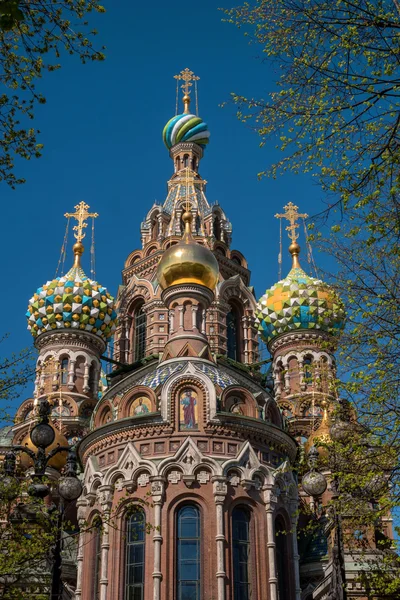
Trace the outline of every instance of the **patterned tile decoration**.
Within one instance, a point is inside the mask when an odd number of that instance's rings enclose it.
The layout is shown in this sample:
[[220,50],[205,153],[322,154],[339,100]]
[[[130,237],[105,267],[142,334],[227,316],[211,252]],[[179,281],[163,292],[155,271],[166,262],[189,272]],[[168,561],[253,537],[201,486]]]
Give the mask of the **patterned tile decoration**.
[[345,314],[343,303],[332,288],[320,280],[310,277],[300,268],[293,268],[285,279],[281,280],[265,293],[259,301],[256,314],[259,332],[263,340],[267,343],[280,334],[295,330],[316,329],[324,331],[332,335],[339,335],[344,326],[345,320]]
[[87,277],[81,267],[72,267],[65,276],[49,281],[38,289],[30,300],[26,314],[28,321],[28,328],[35,337],[46,331],[67,328],[84,330],[99,336],[107,342],[112,336],[116,328],[117,318],[114,299],[104,287]]
[[182,362],[178,362],[168,365],[162,366],[151,372],[147,374],[142,378],[137,381],[135,385],[142,385],[153,389],[157,388],[161,384],[165,382],[168,377],[174,373],[181,371],[186,364]]
[[200,370],[209,377],[214,384],[218,385],[223,389],[231,385],[238,385],[238,381],[231,376],[227,373],[211,365],[207,365],[202,363],[196,363],[196,369]]

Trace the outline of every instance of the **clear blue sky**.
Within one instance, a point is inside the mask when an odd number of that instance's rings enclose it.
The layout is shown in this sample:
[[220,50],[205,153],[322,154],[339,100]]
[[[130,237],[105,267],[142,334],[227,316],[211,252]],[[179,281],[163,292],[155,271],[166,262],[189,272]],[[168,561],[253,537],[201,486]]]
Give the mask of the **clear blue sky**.
[[[162,127],[175,111],[175,74],[187,66],[202,78],[199,84],[199,112],[211,130],[211,139],[201,166],[201,174],[208,182],[207,195],[210,202],[219,201],[233,224],[233,247],[245,253],[252,271],[252,282],[259,296],[277,280],[277,264],[279,225],[273,215],[289,201],[295,202],[303,211],[313,214],[322,208],[322,194],[311,178],[289,174],[275,181],[269,179],[257,180],[257,173],[267,167],[277,155],[272,143],[261,150],[256,135],[236,119],[234,106],[219,108],[232,91],[252,95],[264,95],[273,88],[279,73],[258,59],[260,48],[249,45],[241,30],[221,21],[223,14],[217,9],[225,0],[180,3],[157,0],[150,2],[106,2],[107,14],[94,16],[90,23],[99,30],[98,43],[107,45],[106,62],[81,65],[78,60],[67,57],[60,71],[46,75],[37,87],[47,97],[47,104],[36,111],[36,125],[45,148],[42,159],[18,163],[18,174],[28,181],[14,191],[1,183],[3,280],[13,309],[3,318],[2,330],[11,332],[11,339],[0,352],[17,350],[32,343],[24,316],[28,299],[38,287],[54,276],[65,229],[64,213],[83,199],[100,215],[96,224],[96,249],[97,279],[114,294],[121,280],[121,269],[128,254],[139,245],[140,222],[155,200],[162,202],[166,195],[166,182],[172,172],[172,164],[161,138]],[[289,270],[289,260],[285,252],[283,274]],[[83,265],[89,273],[89,252]],[[304,257],[302,266],[309,268]],[[70,251],[67,264],[72,260]]]

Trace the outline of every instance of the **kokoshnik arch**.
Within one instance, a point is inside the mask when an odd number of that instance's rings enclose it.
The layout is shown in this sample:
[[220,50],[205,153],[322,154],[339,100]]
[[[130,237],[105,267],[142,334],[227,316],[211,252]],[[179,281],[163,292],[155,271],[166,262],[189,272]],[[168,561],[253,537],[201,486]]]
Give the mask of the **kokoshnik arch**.
[[[2,431],[1,444],[24,443],[34,420],[37,403],[46,398],[53,404],[53,426],[71,443],[77,443],[83,469],[84,493],[77,503],[78,522],[105,521],[116,510],[118,526],[81,534],[66,584],[75,600],[306,600],[325,597],[330,588],[328,541],[322,530],[317,544],[303,539],[300,555],[297,540],[299,493],[294,467],[299,445],[325,427],[327,411],[336,401],[330,383],[336,378],[334,353],[344,321],[343,305],[330,287],[305,273],[300,266],[297,239],[298,209],[290,202],[282,216],[289,220],[293,266],[287,277],[270,288],[258,303],[250,283],[250,273],[244,254],[232,248],[232,225],[221,206],[206,199],[206,182],[198,172],[211,135],[205,122],[190,110],[192,85],[199,79],[187,68],[176,77],[183,82],[183,112],[172,117],[164,127],[163,138],[174,167],[164,204],[153,204],[141,226],[141,248],[132,251],[125,262],[116,301],[103,286],[86,276],[81,265],[85,221],[94,216],[82,202],[71,216],[77,219],[74,265],[65,275],[40,286],[28,304],[28,325],[39,353],[34,397],[22,403],[17,413],[17,425]],[[272,355],[270,377],[266,379],[257,367],[260,335]],[[115,367],[105,383],[100,359],[113,335]],[[144,501],[133,515],[126,510],[127,501]],[[353,589],[351,568],[347,589]],[[146,533],[146,522],[154,527]]]

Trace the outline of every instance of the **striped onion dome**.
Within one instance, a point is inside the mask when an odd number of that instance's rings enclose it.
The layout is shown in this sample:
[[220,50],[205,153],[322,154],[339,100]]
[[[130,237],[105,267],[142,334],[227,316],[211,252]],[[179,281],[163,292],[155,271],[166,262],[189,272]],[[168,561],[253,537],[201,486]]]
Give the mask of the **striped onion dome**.
[[163,130],[163,140],[168,149],[169,149],[179,142],[194,142],[203,148],[208,144],[210,135],[207,124],[198,116],[191,114],[184,113],[174,117],[168,121]]

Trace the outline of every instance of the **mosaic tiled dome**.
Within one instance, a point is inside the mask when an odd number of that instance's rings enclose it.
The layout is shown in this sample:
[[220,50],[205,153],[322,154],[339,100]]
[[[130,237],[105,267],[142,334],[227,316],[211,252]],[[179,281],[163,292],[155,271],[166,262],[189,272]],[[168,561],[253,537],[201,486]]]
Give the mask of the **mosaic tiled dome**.
[[180,142],[194,142],[204,148],[208,144],[210,135],[207,125],[200,117],[192,114],[183,113],[174,117],[168,121],[163,130],[163,140],[168,149]]
[[73,266],[65,276],[56,278],[39,288],[30,300],[26,314],[28,321],[28,328],[35,337],[47,331],[66,328],[85,330],[99,336],[107,342],[115,332],[117,315],[114,300],[105,287],[87,277],[80,266]]
[[296,266],[289,273],[286,278],[277,283],[262,296],[258,303],[257,310],[258,330],[263,340],[268,343],[278,335],[292,331],[299,330],[315,329],[322,330],[332,335],[338,335],[344,326],[345,314],[343,304],[333,289],[322,281],[307,275],[300,267]]

